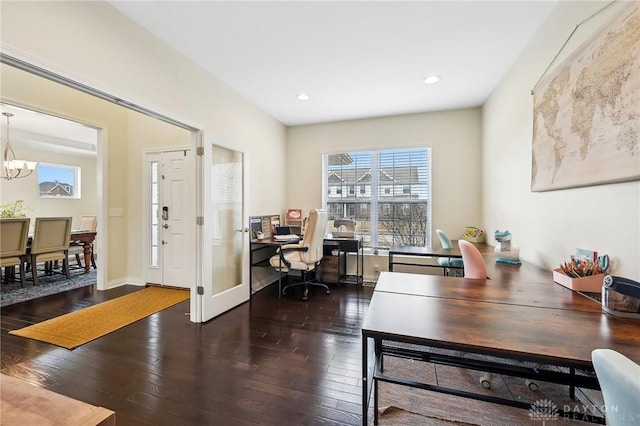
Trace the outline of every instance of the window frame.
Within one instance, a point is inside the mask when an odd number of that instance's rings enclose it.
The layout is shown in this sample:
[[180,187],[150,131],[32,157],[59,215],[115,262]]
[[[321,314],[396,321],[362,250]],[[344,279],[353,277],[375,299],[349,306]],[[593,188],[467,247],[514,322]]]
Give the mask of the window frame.
[[[79,166],[39,162],[37,167],[38,173],[37,181],[39,198],[46,199],[82,199],[81,184],[81,167]],[[55,195],[48,195],[42,192],[40,187],[44,183],[51,183],[56,185],[49,190],[50,191],[59,186],[68,193],[67,185],[72,188],[72,193],[69,195],[63,195],[59,194]],[[73,182],[70,184],[66,182],[59,182],[56,180],[45,180],[46,178],[42,175],[57,174],[66,174],[71,173],[73,176]]]
[[[345,189],[354,186],[354,191],[345,190],[340,194],[332,197],[328,191],[323,191],[323,206],[329,213],[330,225],[327,232],[331,232],[331,221],[338,219],[352,219],[356,221],[356,235],[363,235],[365,249],[373,249],[374,253],[394,245],[431,245],[432,189],[432,148],[425,146],[419,147],[378,149],[374,150],[354,150],[326,153],[322,154],[322,187],[331,187],[330,179],[341,178]],[[361,208],[356,208],[355,204],[360,204]],[[353,217],[348,214],[354,213]]]

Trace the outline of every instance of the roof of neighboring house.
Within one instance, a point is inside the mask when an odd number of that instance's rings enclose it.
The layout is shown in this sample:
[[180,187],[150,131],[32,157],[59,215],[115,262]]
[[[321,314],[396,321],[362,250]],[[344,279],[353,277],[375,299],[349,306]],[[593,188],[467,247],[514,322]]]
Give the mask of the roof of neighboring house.
[[67,188],[71,189],[72,187],[71,185],[57,182],[43,182],[39,184],[39,186],[41,195],[52,195],[56,196],[60,195],[65,196],[71,196],[72,194]]
[[[405,167],[384,167],[379,169],[379,182],[383,184],[394,184],[399,185],[413,183],[419,183],[418,166],[407,166]],[[356,169],[351,168],[340,170],[330,170],[328,177],[329,184],[334,185],[346,185],[367,184],[371,184],[371,169]]]

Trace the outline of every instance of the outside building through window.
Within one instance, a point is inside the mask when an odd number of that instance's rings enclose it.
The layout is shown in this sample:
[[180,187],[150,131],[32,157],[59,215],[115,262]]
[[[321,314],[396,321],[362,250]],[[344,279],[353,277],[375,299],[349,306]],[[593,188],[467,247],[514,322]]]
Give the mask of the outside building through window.
[[328,232],[334,230],[333,221],[337,219],[354,219],[356,223],[356,234],[362,236],[365,247],[376,248],[387,248],[395,245],[418,246],[430,245],[430,231],[431,157],[430,148],[350,152],[326,154],[323,156],[324,206],[329,212]]

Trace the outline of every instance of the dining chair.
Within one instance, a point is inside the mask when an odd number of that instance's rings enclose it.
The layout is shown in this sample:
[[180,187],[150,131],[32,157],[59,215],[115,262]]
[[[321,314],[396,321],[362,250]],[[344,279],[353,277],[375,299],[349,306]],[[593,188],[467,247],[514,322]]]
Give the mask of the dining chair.
[[[445,275],[450,275],[451,269],[454,268],[458,270],[463,268],[463,260],[459,258],[441,257],[438,260],[438,264],[443,267]],[[436,233],[441,243],[443,249],[452,249],[453,245],[449,237],[443,230],[437,229]]]
[[[81,256],[84,256],[84,243],[77,241],[71,241],[69,247],[69,256],[74,256],[76,261],[78,269],[84,269],[84,266],[82,265]],[[78,230],[83,231],[90,231],[95,232],[97,229],[97,216],[89,216],[83,215]],[[96,269],[96,265],[94,255],[94,244],[90,244],[91,254],[91,264],[94,269]]]
[[282,274],[293,270],[300,271],[302,276],[302,281],[286,285],[282,290],[283,296],[289,288],[296,286],[304,286],[304,292],[302,300],[307,300],[310,286],[317,286],[325,289],[327,295],[330,293],[328,286],[314,278],[309,278],[309,274],[314,273],[317,275],[318,267],[323,256],[324,238],[326,232],[328,220],[328,211],[321,209],[312,209],[309,213],[309,217],[307,222],[303,239],[295,244],[286,244],[279,248],[278,253],[270,258],[270,264]]
[[459,240],[458,244],[462,255],[464,268],[464,278],[484,279],[488,279],[486,263],[479,250],[471,243],[465,240]]
[[72,217],[42,217],[36,218],[33,237],[30,249],[27,258],[31,268],[34,285],[38,285],[37,264],[44,263],[44,267],[45,273],[53,273],[53,261],[62,261],[63,273],[69,278],[68,254]]
[[[25,257],[27,250],[27,246],[30,218],[2,218],[0,221],[0,272],[4,267],[4,277],[8,280],[14,276],[13,269],[17,265],[19,268],[21,286],[24,287],[26,282],[25,275]],[[11,272],[7,272],[7,268],[11,268]]]

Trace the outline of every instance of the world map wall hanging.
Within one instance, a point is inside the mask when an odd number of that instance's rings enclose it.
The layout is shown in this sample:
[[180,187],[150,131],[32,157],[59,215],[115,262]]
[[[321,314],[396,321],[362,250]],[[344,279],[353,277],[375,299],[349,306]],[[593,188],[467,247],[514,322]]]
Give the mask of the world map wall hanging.
[[640,179],[640,15],[638,2],[629,2],[614,19],[592,38],[579,47],[550,73],[542,78],[533,90],[534,114],[533,121],[532,172],[531,191],[545,191]]

